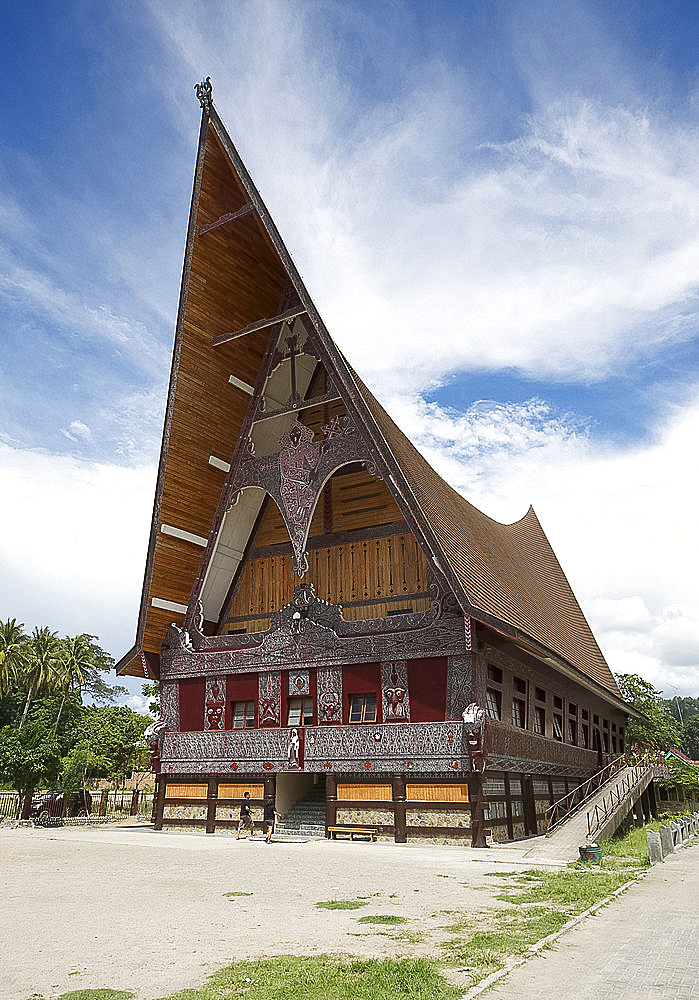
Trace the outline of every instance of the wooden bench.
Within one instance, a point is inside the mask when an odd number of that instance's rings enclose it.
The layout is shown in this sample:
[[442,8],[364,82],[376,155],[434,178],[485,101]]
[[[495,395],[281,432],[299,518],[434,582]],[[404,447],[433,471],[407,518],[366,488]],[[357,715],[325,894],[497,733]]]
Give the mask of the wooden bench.
[[361,827],[333,826],[327,828],[331,839],[335,839],[340,835],[348,835],[352,841],[357,837],[367,838],[372,842],[376,841],[377,831],[376,829]]

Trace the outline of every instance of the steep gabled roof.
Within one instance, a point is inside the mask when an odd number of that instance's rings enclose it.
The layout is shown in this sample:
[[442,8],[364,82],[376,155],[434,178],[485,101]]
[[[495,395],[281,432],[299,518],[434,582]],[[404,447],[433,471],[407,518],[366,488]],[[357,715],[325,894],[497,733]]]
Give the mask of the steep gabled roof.
[[[483,514],[443,481],[402,433],[334,345],[264,205],[204,88],[201,93],[202,121],[166,417],[140,612],[135,647],[117,664],[119,672],[142,675],[150,663],[153,668],[169,623],[180,620],[194,593],[198,599],[216,547],[216,533],[222,525],[225,475],[244,426],[252,389],[259,381],[271,323],[261,321],[303,313],[346,405],[383,468],[391,470],[388,484],[401,510],[466,613],[491,625],[545,658],[619,697],[618,688],[532,508],[516,524],[502,525]],[[242,516],[243,535],[227,546],[226,567],[234,565],[233,549],[240,554],[260,508],[251,508]]]

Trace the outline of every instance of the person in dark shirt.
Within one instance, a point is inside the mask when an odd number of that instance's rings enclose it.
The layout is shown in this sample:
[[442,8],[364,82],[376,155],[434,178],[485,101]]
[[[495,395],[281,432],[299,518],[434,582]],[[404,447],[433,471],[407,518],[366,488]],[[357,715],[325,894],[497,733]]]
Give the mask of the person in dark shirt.
[[266,842],[267,844],[271,843],[271,839],[274,829],[275,821],[276,817],[280,819],[284,818],[275,810],[275,802],[273,799],[266,802],[264,806],[264,819],[266,830]]
[[254,825],[252,817],[252,811],[249,803],[250,793],[246,791],[240,807],[240,817],[238,826],[237,837],[238,840],[243,829],[249,829],[251,838],[254,837]]

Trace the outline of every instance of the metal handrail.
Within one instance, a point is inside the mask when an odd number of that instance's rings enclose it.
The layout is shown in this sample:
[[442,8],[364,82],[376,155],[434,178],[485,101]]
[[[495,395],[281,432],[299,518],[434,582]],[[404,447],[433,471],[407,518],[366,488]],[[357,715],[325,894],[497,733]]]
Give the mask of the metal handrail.
[[[633,766],[623,778],[620,783],[610,789],[608,799],[607,795],[603,796],[601,803],[595,805],[594,809],[587,813],[587,822],[588,840],[598,831],[604,821],[616,810],[630,790],[638,783],[651,767],[650,763],[646,759]],[[594,824],[590,819],[594,815]]]
[[600,771],[596,773],[546,810],[545,815],[547,822],[547,835],[551,833],[589,800],[599,789],[628,763],[625,755],[621,755],[609,763]]

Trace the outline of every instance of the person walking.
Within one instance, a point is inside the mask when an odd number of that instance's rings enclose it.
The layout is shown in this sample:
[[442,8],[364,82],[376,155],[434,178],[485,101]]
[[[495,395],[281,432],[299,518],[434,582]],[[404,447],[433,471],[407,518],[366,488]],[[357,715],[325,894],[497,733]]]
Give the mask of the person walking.
[[246,790],[240,808],[240,815],[236,840],[240,839],[240,835],[243,829],[249,829],[251,840],[254,836],[254,825],[252,817],[252,810],[249,803],[250,793]]
[[274,829],[276,819],[283,819],[282,815],[276,811],[274,798],[265,803],[264,808],[264,819],[266,830],[266,843],[271,844],[271,839]]

